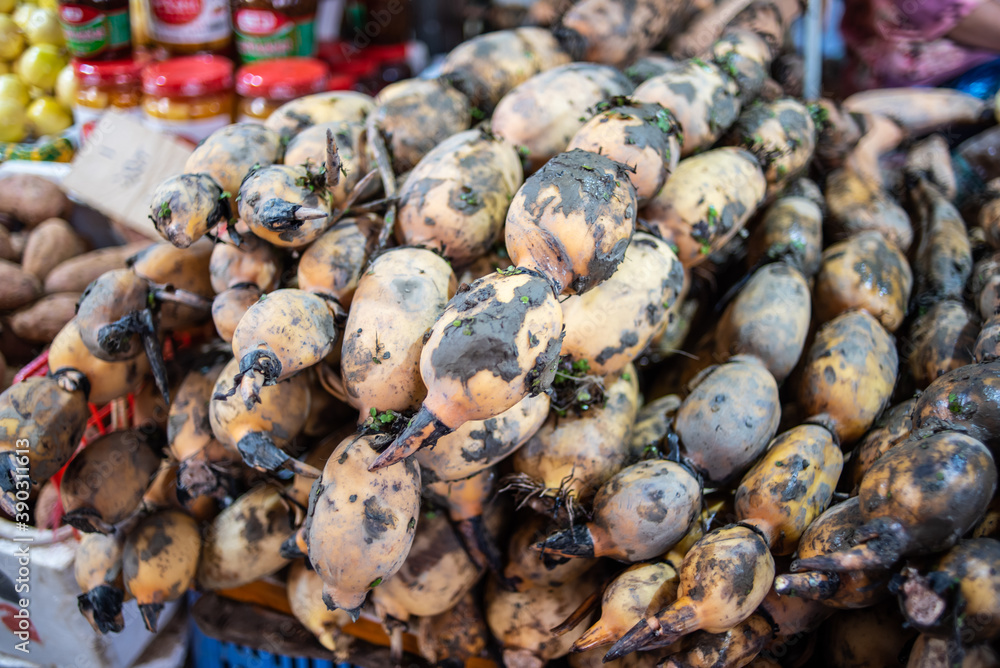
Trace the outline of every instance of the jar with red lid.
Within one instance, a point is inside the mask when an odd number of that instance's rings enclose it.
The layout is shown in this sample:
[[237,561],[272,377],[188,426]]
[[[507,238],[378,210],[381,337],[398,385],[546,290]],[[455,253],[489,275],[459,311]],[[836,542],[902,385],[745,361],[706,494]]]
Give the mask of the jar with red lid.
[[233,68],[232,60],[219,56],[204,55],[175,58],[149,65],[143,70],[142,77],[144,124],[148,127],[184,138],[196,144],[218,129],[232,123],[235,102]]
[[59,17],[66,43],[67,50],[71,56],[91,60],[115,60],[129,58],[131,49],[131,32],[128,0],[59,0]]
[[142,111],[141,64],[133,59],[114,61],[87,61],[77,60],[72,63],[77,84],[77,91],[74,106],[74,114],[81,133],[81,141],[86,142],[99,123],[102,116],[110,109],[120,112],[141,117]]
[[310,58],[286,58],[257,62],[242,66],[236,76],[236,90],[239,96],[237,120],[241,122],[263,122],[273,111],[286,102],[304,96],[328,90],[330,77],[328,67],[321,61]]
[[245,62],[292,57],[312,57],[316,55],[315,21],[317,10],[317,0],[232,0],[234,37],[236,48],[241,60]]
[[232,31],[228,0],[149,0],[149,26],[150,36],[153,42],[172,54],[192,54],[202,52],[222,52],[228,48],[232,39]]

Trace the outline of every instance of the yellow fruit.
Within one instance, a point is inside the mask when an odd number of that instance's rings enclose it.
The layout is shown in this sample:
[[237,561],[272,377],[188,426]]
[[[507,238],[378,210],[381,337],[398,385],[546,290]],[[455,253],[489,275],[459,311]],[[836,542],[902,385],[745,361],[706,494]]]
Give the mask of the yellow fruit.
[[75,103],[78,88],[77,83],[72,65],[67,65],[62,69],[57,78],[55,86],[56,99],[65,109],[72,109]]
[[19,142],[26,136],[26,116],[24,107],[19,101],[6,98],[0,98],[0,141],[7,142]]
[[0,60],[0,75],[10,73],[11,69],[9,63],[4,61]]
[[58,0],[38,0],[38,7],[58,13]]
[[11,15],[11,17],[14,22],[19,28],[23,28],[31,14],[34,8],[34,6],[30,4],[21,4],[15,9]]
[[53,89],[59,74],[68,61],[60,52],[59,48],[53,45],[37,44],[27,48],[18,60],[17,70],[21,80],[30,86],[35,86],[49,91]]
[[56,12],[41,8],[35,8],[31,13],[22,29],[30,44],[45,44],[57,46],[62,46],[64,42],[63,32]]
[[9,60],[16,58],[22,51],[24,47],[24,36],[14,19],[10,16],[5,14],[0,14],[0,59]]
[[17,0],[0,0],[0,13],[9,14],[14,11],[15,7],[17,3]]
[[34,129],[36,134],[40,136],[56,134],[71,126],[73,121],[71,114],[64,109],[53,97],[46,96],[38,99],[31,103],[27,109],[27,120]]
[[28,89],[15,74],[2,74],[0,77],[0,98],[10,99],[18,102],[22,107],[26,107],[30,100]]

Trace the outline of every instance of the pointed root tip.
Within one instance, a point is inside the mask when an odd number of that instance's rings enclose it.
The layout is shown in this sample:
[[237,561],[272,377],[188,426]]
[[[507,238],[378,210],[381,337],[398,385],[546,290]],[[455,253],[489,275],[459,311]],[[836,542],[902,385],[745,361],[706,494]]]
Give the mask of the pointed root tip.
[[579,653],[584,652],[610,644],[613,640],[613,636],[596,625],[590,628],[579,638],[574,642],[570,649],[570,653]]
[[653,634],[646,621],[642,620],[614,644],[602,659],[603,663],[611,662],[638,650],[644,645]]
[[164,606],[162,603],[154,603],[150,604],[141,604],[138,606],[145,625],[148,630],[153,633],[157,633],[158,620]]
[[302,551],[298,543],[296,534],[293,534],[282,543],[279,549],[279,554],[283,559],[293,560],[299,558],[305,558],[309,555]]
[[305,221],[318,219],[327,217],[331,214],[321,209],[312,207],[301,207],[295,211],[294,217],[300,221]]

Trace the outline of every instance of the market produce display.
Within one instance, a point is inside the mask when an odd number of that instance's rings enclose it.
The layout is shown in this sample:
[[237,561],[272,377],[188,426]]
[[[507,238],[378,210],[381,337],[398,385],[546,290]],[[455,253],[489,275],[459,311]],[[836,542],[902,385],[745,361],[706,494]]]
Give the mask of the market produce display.
[[[157,183],[147,198],[151,241],[93,250],[68,221],[72,206],[55,184],[28,174],[0,179],[0,363],[8,377],[42,351],[47,355],[0,394],[0,512],[44,528],[66,523],[80,533],[75,567],[80,611],[99,634],[130,632],[121,605],[134,597],[147,630],[156,631],[163,606],[195,590],[207,598],[277,586],[281,606],[328,651],[347,661],[366,621],[398,664],[409,651],[434,664],[486,659],[513,668],[616,666],[888,666],[998,665],[1000,522],[995,456],[1000,446],[1000,140],[990,106],[955,90],[888,90],[806,104],[772,77],[790,18],[770,3],[725,2],[680,21],[687,8],[672,0],[580,0],[551,29],[524,27],[483,34],[448,53],[439,78],[400,80],[375,95],[325,90],[285,102],[261,123],[241,122],[218,128],[190,153],[182,173]],[[42,39],[42,27],[7,29],[0,14],[1,45]],[[110,405],[112,428],[96,434],[88,419]]]

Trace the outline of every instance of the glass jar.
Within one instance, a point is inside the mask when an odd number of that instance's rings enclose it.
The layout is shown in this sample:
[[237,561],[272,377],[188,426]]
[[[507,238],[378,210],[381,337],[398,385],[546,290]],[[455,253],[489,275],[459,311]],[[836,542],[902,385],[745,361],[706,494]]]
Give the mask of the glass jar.
[[142,74],[144,124],[153,129],[178,136],[197,144],[217,130],[232,123],[235,98],[233,90],[233,62],[221,56],[202,55],[176,58],[146,66]]
[[77,85],[74,113],[76,122],[80,127],[81,142],[86,142],[106,111],[113,108],[117,111],[140,117],[142,112],[141,64],[133,60],[109,61],[86,61],[76,60],[73,64]]
[[201,52],[221,52],[228,48],[231,42],[232,33],[228,0],[149,0],[150,5],[149,28],[152,42],[172,54],[191,54]]
[[232,0],[234,35],[237,51],[243,62],[292,57],[311,57],[316,55],[315,22],[318,0]]
[[237,122],[263,122],[273,111],[286,102],[304,96],[328,90],[329,80],[329,72],[327,66],[320,60],[309,58],[286,58],[274,60],[263,61],[245,65],[238,71],[236,79],[236,90],[239,96]]
[[72,57],[90,60],[116,60],[130,57],[131,37],[129,10],[129,0],[59,0],[59,15],[68,51]]

